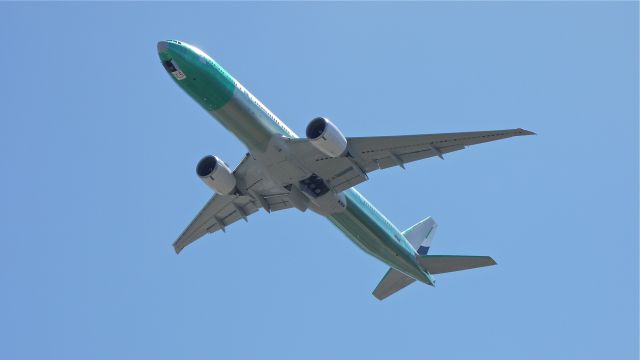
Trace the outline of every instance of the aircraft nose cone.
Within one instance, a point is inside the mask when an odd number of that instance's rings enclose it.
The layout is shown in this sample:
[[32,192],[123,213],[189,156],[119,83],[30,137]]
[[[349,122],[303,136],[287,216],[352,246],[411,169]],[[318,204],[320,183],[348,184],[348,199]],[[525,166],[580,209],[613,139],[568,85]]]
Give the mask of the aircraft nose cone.
[[166,52],[169,46],[169,43],[166,41],[159,41],[157,44],[157,48],[159,53],[161,53]]

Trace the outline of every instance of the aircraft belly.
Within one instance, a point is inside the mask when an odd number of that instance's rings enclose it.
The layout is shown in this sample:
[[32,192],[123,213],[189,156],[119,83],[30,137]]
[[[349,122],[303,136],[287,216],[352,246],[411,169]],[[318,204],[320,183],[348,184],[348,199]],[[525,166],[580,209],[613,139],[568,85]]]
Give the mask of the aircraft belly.
[[257,109],[255,105],[238,89],[235,89],[232,97],[225,105],[218,109],[210,112],[211,115],[218,120],[221,124],[235,135],[253,152],[257,151],[264,152],[273,135],[278,133],[278,129],[268,117],[267,115]]
[[346,191],[348,200],[346,211],[326,217],[353,241],[356,245],[369,254],[396,269],[410,275],[423,282],[429,282],[423,271],[417,266],[413,253],[404,248],[391,232],[387,230],[371,216],[367,213],[367,209],[351,199],[356,196],[360,196],[354,188]]

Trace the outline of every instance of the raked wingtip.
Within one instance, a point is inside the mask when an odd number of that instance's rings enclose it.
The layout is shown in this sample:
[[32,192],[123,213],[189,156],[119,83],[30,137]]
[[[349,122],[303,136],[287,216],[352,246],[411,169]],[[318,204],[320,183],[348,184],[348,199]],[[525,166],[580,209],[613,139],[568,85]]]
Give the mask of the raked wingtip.
[[518,135],[537,135],[536,133],[525,129],[519,128],[518,129]]

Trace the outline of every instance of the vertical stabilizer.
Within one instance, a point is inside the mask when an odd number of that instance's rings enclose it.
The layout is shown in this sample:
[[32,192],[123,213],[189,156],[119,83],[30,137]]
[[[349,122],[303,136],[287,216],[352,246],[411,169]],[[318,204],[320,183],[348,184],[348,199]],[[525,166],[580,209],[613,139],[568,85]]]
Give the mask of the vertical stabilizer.
[[[403,236],[408,240],[420,256],[426,255],[429,249],[437,227],[437,224],[430,216],[402,232]],[[413,283],[415,279],[397,270],[390,268],[373,292],[373,294],[377,299],[382,300],[396,292]]]
[[420,256],[427,255],[438,225],[432,217],[428,217],[402,232],[403,236],[408,240]]
[[[429,216],[401,233],[411,244],[416,251],[416,260],[419,265],[428,275],[446,273],[495,265],[496,263],[490,256],[469,256],[447,255],[427,255],[437,228],[437,223]],[[414,282],[414,278],[392,268],[390,268],[373,292],[373,295],[380,300],[389,296]]]

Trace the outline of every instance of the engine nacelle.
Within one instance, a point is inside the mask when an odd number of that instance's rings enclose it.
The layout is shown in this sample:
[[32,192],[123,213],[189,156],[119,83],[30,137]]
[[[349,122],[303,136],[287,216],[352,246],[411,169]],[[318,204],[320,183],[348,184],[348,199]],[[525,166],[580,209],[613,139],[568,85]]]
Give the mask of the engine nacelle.
[[236,179],[229,167],[219,158],[215,156],[209,155],[202,158],[198,163],[196,169],[197,174],[203,182],[217,193],[220,194],[227,195],[233,193],[236,188]]
[[309,123],[306,129],[306,135],[312,145],[325,154],[332,157],[338,157],[344,155],[347,151],[347,140],[337,127],[327,119],[322,117],[317,117]]

